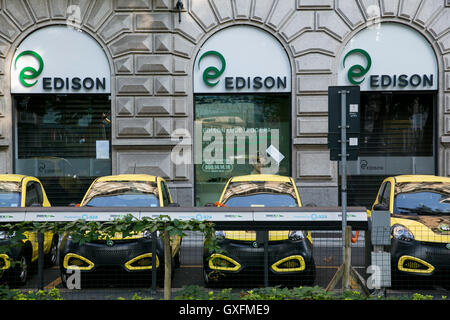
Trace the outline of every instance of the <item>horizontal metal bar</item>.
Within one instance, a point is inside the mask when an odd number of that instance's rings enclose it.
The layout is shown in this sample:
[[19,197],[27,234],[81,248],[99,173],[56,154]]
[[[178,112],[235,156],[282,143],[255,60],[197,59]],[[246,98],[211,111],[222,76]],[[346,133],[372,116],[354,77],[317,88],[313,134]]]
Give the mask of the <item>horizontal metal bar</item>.
[[[149,218],[156,218],[160,216],[167,216],[171,219],[209,221],[214,222],[217,228],[223,228],[240,230],[245,226],[250,227],[254,230],[265,230],[269,227],[274,230],[279,230],[297,228],[307,228],[311,230],[334,230],[340,228],[342,220],[341,207],[303,207],[299,208],[283,207],[272,208],[226,207],[219,208],[213,207],[171,207],[159,208],[137,207],[32,207],[30,208],[0,208],[0,223],[32,221],[39,222],[68,222],[82,219],[88,221],[110,221],[132,214],[136,219]],[[366,209],[362,207],[348,207],[347,212],[347,220],[354,230],[367,230],[368,224]]]

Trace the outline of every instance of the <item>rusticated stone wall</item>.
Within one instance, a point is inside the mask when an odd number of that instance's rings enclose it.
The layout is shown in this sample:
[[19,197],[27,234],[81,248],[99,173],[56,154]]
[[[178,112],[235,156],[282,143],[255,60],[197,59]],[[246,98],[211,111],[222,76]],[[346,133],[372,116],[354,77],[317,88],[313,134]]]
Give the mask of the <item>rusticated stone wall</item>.
[[438,120],[438,174],[450,176],[450,5],[448,0],[183,0],[184,6],[180,24],[175,7],[176,0],[1,0],[0,5],[0,172],[12,172],[12,113],[9,71],[14,50],[25,37],[35,30],[48,25],[72,23],[95,38],[104,49],[111,63],[112,80],[113,141],[113,173],[143,172],[161,175],[168,178],[177,202],[193,204],[193,166],[185,165],[175,166],[170,160],[170,153],[176,142],[170,139],[171,132],[184,127],[192,132],[193,122],[192,71],[195,56],[203,42],[216,31],[235,24],[248,24],[257,26],[273,34],[286,49],[291,59],[293,72],[292,127],[293,154],[292,159],[292,173],[302,191],[304,202],[320,205],[336,205],[338,196],[336,163],[330,161],[327,146],[327,87],[336,84],[336,70],[340,51],[353,35],[369,24],[392,21],[410,26],[425,36],[437,54],[440,75],[437,106]]

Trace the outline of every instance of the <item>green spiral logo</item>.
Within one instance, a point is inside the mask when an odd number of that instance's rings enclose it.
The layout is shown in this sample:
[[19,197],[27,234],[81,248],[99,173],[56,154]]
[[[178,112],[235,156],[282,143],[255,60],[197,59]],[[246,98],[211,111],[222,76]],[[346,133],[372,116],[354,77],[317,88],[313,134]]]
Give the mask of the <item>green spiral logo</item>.
[[345,68],[345,62],[348,56],[355,54],[360,54],[365,57],[368,66],[364,67],[358,64],[352,66],[348,71],[347,75],[348,79],[352,84],[357,85],[361,84],[364,80],[365,78],[359,81],[355,80],[355,78],[360,78],[367,74],[371,66],[372,62],[370,55],[364,50],[362,49],[353,49],[346,54],[343,61],[343,65]]
[[17,61],[18,59],[23,56],[30,55],[34,57],[38,61],[39,65],[39,66],[38,70],[32,67],[26,67],[21,70],[19,75],[19,79],[23,86],[27,87],[31,87],[35,85],[37,81],[37,80],[31,83],[29,83],[25,80],[31,80],[37,78],[42,72],[44,65],[44,64],[43,60],[39,54],[33,51],[29,50],[21,52],[16,58],[15,61],[15,70],[17,67],[16,68]]
[[200,63],[203,58],[207,56],[216,56],[221,62],[221,68],[220,70],[217,68],[213,66],[208,67],[204,70],[203,75],[203,80],[206,85],[212,87],[218,84],[220,80],[214,81],[216,82],[211,82],[211,80],[214,80],[218,78],[222,75],[225,70],[226,66],[226,62],[223,56],[223,55],[216,51],[206,51],[200,58],[198,62],[198,67],[200,70]]

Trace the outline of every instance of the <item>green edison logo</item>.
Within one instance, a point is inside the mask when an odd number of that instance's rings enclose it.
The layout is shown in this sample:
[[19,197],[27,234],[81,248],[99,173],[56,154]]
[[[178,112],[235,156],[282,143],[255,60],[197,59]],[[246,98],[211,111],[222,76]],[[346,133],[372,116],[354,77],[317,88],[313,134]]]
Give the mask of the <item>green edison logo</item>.
[[35,85],[37,82],[37,80],[33,82],[30,83],[25,80],[32,80],[38,77],[42,72],[44,65],[43,60],[39,54],[33,51],[29,50],[28,51],[24,51],[19,54],[16,58],[15,63],[15,70],[17,67],[16,68],[17,61],[20,57],[29,55],[35,57],[39,64],[39,67],[37,71],[35,68],[29,66],[24,68],[20,71],[19,78],[19,79],[23,86],[27,87],[31,87]]
[[370,55],[364,50],[362,49],[353,49],[346,54],[344,58],[343,63],[344,69],[345,67],[345,62],[348,56],[355,54],[359,54],[361,55],[366,59],[367,63],[366,67],[364,67],[358,64],[352,66],[348,71],[347,75],[348,79],[352,84],[357,85],[361,84],[364,80],[365,78],[359,81],[358,81],[354,78],[360,78],[367,74],[370,68],[372,63]]
[[226,63],[224,58],[223,55],[216,51],[207,51],[199,58],[198,65],[199,70],[200,68],[200,63],[203,58],[207,56],[214,56],[218,58],[221,62],[221,67],[220,71],[217,67],[211,66],[205,69],[203,73],[203,80],[206,85],[212,87],[218,84],[220,80],[214,81],[216,82],[211,82],[211,80],[215,80],[221,76],[225,70],[226,66]]

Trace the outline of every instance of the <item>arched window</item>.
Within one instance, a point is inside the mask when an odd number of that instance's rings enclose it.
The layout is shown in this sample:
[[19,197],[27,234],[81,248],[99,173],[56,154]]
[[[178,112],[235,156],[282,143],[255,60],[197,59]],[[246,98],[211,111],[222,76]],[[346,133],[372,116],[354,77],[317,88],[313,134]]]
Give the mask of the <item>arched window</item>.
[[384,178],[402,174],[436,174],[436,106],[438,83],[438,65],[435,53],[425,37],[410,27],[397,23],[385,23],[375,24],[359,32],[348,42],[341,55],[338,68],[338,85],[359,85],[361,93],[360,108],[360,121],[359,160],[349,162],[349,205],[372,206],[373,197]]
[[94,177],[111,174],[111,161],[110,150],[111,132],[110,115],[111,111],[110,92],[110,69],[108,60],[103,50],[95,40],[85,33],[77,31],[67,26],[50,26],[35,31],[23,40],[17,49],[12,61],[11,70],[11,91],[14,111],[13,118],[15,127],[14,146],[14,172],[38,177],[42,182],[52,205],[67,205],[73,202],[79,202]]
[[204,43],[195,60],[194,67],[194,115],[195,119],[194,142],[195,182],[195,206],[217,201],[227,180],[232,176],[259,173],[290,175],[291,171],[291,68],[288,55],[282,46],[272,35],[256,27],[240,25],[227,28],[216,33]]

